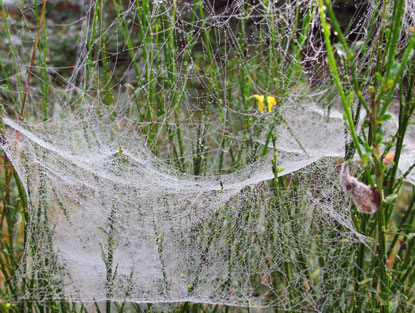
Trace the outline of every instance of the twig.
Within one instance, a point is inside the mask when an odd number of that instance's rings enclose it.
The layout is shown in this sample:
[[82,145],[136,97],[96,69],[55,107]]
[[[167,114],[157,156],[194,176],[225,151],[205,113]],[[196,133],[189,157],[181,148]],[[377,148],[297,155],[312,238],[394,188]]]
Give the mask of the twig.
[[30,79],[32,75],[32,70],[36,54],[37,48],[38,43],[40,35],[41,27],[42,26],[45,13],[46,6],[47,0],[44,0],[43,3],[41,14],[37,31],[37,33],[33,48],[32,54],[30,62],[28,74],[25,86],[24,96],[20,113],[20,119],[24,118],[23,117],[26,102],[30,80]]
[[[29,70],[26,82],[24,96],[20,113],[19,119],[21,120],[23,119],[24,109],[25,107],[28,90],[28,88],[30,81],[31,76],[38,43],[40,35],[41,27],[42,26],[45,13],[45,11],[47,0],[44,0],[43,3],[41,15],[38,26],[36,38],[34,44],[31,58],[29,68]],[[12,179],[13,171],[13,166],[10,166],[10,167],[7,184],[5,188],[6,193],[6,197],[7,197],[10,191],[11,177]],[[3,223],[4,215],[4,210],[1,217],[0,225]],[[16,140],[18,140],[20,136],[20,133],[16,133]],[[7,159],[6,157],[6,161],[7,163]],[[5,206],[4,209],[2,209],[5,210]]]

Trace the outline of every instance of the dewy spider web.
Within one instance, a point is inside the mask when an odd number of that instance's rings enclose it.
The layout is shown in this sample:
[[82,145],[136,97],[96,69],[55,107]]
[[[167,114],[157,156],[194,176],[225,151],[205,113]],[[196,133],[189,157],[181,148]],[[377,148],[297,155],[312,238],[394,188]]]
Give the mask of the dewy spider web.
[[[272,177],[272,172],[264,158],[240,172],[207,178],[184,175],[166,167],[142,147],[138,137],[131,141],[122,131],[118,134],[110,127],[97,126],[94,122],[66,119],[58,124],[63,131],[52,129],[46,124],[30,132],[11,120],[5,119],[9,130],[7,151],[27,190],[31,215],[31,224],[24,271],[35,276],[38,283],[36,294],[40,299],[63,298],[85,301],[112,299],[139,302],[164,302],[187,301],[254,306],[258,305],[277,304],[289,307],[292,293],[304,289],[307,269],[301,269],[301,258],[330,258],[333,251],[319,250],[316,240],[342,251],[336,258],[345,259],[349,246],[358,239],[349,216],[348,204],[343,195],[332,160],[323,161],[301,172],[302,178],[298,178],[304,186],[300,190],[280,188],[273,189],[263,181]],[[320,156],[307,157],[281,152],[280,167],[286,166],[288,172],[317,160]],[[287,262],[294,264],[300,272],[288,282],[282,275],[279,289],[273,285]],[[339,275],[331,263],[328,267],[315,265],[320,271]],[[109,280],[106,264],[111,250],[113,271]],[[124,145],[122,153],[116,148],[121,140]],[[310,235],[310,230],[319,228],[316,237]],[[85,124],[78,128],[73,128],[77,123]],[[67,127],[78,129],[69,133]],[[18,133],[21,138],[13,142]],[[339,282],[332,281],[334,288]],[[308,290],[312,294],[317,290]]]
[[[177,8],[176,20],[171,21],[172,2],[154,2],[146,24],[151,25],[161,20],[171,26],[164,29],[144,28],[152,40],[169,32],[185,43],[170,61],[169,41],[151,41],[135,46],[117,44],[111,58],[98,51],[94,60],[82,45],[72,75],[65,81],[67,88],[49,87],[56,100],[53,118],[41,123],[19,122],[5,115],[6,135],[2,147],[19,175],[27,195],[30,216],[24,258],[18,273],[27,292],[18,300],[35,300],[65,299],[78,301],[177,302],[185,301],[250,306],[276,305],[290,311],[301,310],[306,306],[319,311],[325,302],[340,299],[352,282],[353,245],[369,240],[355,230],[349,211],[350,203],[339,183],[338,172],[346,140],[342,116],[335,105],[324,107],[331,93],[324,90],[314,91],[312,85],[317,76],[311,74],[322,52],[316,36],[316,10],[314,1],[298,1],[277,7],[261,1],[256,5],[237,1],[220,13],[213,8],[206,10],[204,18],[192,14],[193,7],[186,2]],[[117,18],[94,39],[96,45],[103,39],[107,47],[132,35],[139,22],[137,8],[132,5],[123,11],[118,7]],[[242,103],[248,92],[276,96],[279,104],[270,112],[259,114],[252,103]],[[114,60],[113,76],[121,80],[108,90],[92,87],[103,78],[99,71],[105,59]],[[301,37],[287,31],[294,27],[297,4],[308,23],[308,36]],[[94,14],[91,6],[82,21],[83,32],[92,31]],[[285,187],[275,186],[272,181],[280,168],[278,176],[285,181]],[[38,89],[32,88],[31,109],[36,108]],[[215,50],[206,42],[206,28],[214,40]],[[119,60],[127,56],[138,59],[126,66]],[[241,23],[246,23],[243,43],[239,39]],[[412,163],[410,154],[405,160],[403,171]],[[291,48],[297,45],[302,47],[293,57]],[[122,75],[117,74],[117,65],[122,68]],[[156,105],[156,111],[144,109]]]

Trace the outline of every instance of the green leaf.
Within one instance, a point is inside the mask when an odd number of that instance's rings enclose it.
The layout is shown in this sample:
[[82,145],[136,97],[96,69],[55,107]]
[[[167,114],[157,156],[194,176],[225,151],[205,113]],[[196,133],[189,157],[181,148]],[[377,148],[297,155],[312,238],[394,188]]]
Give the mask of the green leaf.
[[378,72],[376,72],[375,75],[377,82],[382,82],[383,80],[383,76]]
[[401,65],[400,63],[395,61],[393,64],[393,65],[391,69],[391,73],[392,77],[397,75],[399,72]]
[[381,117],[380,117],[379,121],[384,121],[388,120],[392,118],[392,115],[390,114],[385,114]]
[[318,277],[319,273],[320,273],[320,269],[317,269],[312,273],[311,277],[313,280]]
[[372,281],[374,279],[370,278],[367,278],[369,279],[361,280],[363,281],[359,282],[359,285],[363,285]]
[[352,48],[352,52],[355,53],[359,51],[364,44],[364,41],[357,41],[353,47]]
[[364,141],[363,144],[365,148],[366,151],[371,153],[373,149],[372,148],[367,141]]
[[392,194],[390,195],[385,198],[385,202],[388,203],[392,203],[396,200],[397,196],[397,194]]

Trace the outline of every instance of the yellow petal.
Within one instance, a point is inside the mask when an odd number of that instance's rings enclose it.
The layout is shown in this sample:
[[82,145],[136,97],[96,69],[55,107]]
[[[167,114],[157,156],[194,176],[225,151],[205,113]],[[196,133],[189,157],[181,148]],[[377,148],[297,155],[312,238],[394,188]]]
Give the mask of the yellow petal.
[[264,97],[263,95],[259,95],[255,94],[257,95],[253,95],[247,99],[249,100],[253,98],[255,98],[256,99],[258,104],[258,109],[260,113],[261,111],[261,114],[264,110]]
[[256,99],[258,103],[258,109],[260,113],[261,111],[261,114],[264,110],[264,96],[262,95],[254,95],[254,96]]
[[267,99],[268,108],[268,112],[271,112],[272,108],[274,107],[276,103],[276,99],[274,97],[270,96],[268,96]]
[[264,110],[264,102],[262,101],[258,101],[258,111],[262,113]]

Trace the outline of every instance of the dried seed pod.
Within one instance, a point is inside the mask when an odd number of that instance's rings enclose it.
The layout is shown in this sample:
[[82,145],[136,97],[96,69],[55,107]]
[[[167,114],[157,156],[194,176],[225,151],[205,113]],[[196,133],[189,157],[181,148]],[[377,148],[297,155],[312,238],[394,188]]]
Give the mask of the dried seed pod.
[[341,184],[345,187],[346,193],[350,195],[357,208],[358,212],[368,214],[372,214],[378,211],[380,204],[380,196],[378,192],[373,188],[363,183],[358,181],[355,177],[351,176],[348,167],[348,163],[343,163],[341,171]]

